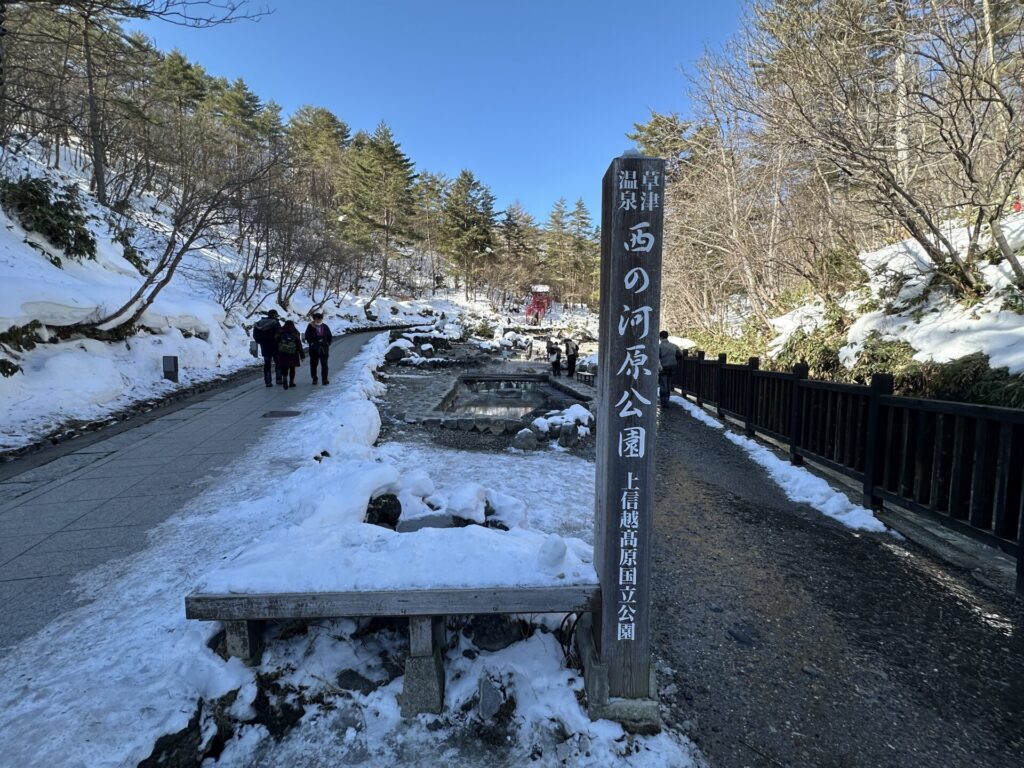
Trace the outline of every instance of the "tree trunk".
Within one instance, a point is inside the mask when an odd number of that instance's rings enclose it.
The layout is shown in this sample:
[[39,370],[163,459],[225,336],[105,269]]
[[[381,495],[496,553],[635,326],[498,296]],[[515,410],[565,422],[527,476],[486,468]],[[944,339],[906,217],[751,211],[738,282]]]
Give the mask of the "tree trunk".
[[993,217],[989,223],[993,238],[996,242],[1002,255],[1010,264],[1015,276],[1015,283],[1019,288],[1024,288],[1024,269],[1008,241],[997,218]]
[[89,32],[91,24],[89,17],[83,17],[83,50],[85,58],[87,86],[87,100],[89,115],[89,128],[93,159],[93,174],[97,200],[103,205],[108,205],[106,182],[105,151],[104,141],[101,135],[100,118],[96,95],[94,66]]

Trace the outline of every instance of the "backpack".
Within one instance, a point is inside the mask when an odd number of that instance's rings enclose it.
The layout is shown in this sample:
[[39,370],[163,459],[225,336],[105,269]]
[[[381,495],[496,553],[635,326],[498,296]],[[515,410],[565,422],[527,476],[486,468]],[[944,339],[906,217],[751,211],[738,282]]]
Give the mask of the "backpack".
[[298,353],[296,342],[293,336],[288,334],[281,337],[278,344],[278,351],[283,354],[290,355]]

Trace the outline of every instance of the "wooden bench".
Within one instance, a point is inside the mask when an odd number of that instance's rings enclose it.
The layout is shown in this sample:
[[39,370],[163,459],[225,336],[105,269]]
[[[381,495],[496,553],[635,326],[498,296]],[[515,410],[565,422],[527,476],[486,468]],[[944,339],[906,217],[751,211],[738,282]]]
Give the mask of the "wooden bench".
[[589,386],[594,386],[595,378],[595,374],[591,372],[577,371],[575,375],[577,380],[581,383],[591,385]]
[[258,664],[261,653],[262,622],[274,620],[294,620],[347,617],[408,616],[410,620],[410,650],[405,666],[405,683],[402,696],[402,715],[408,717],[421,713],[440,713],[443,708],[444,690],[443,649],[447,644],[445,617],[452,615],[558,613],[589,612],[599,605],[599,585],[594,584],[551,587],[393,590],[340,592],[255,594],[214,594],[195,592],[185,598],[186,618],[222,621],[225,627],[227,653],[251,664]]

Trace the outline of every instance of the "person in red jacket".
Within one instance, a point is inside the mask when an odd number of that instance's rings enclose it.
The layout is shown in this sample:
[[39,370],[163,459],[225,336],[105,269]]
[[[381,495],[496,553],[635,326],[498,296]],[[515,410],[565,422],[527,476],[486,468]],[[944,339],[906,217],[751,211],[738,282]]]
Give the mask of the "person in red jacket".
[[281,373],[283,386],[286,390],[290,387],[294,388],[296,369],[304,357],[301,337],[293,321],[287,320],[277,336],[276,354],[275,358],[278,369]]

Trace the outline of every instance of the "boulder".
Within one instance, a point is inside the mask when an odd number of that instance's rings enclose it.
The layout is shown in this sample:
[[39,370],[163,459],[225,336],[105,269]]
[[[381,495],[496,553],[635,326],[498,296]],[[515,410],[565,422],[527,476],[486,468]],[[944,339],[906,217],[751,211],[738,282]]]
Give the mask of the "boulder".
[[392,347],[385,353],[385,362],[390,363],[396,363],[402,360],[405,356],[405,351],[400,347]]
[[502,650],[525,637],[524,633],[519,621],[514,621],[505,615],[495,614],[482,614],[473,616],[466,627],[466,633],[476,647],[482,650],[493,652]]
[[529,429],[521,429],[515,436],[512,442],[512,446],[521,450],[535,450],[539,448],[539,442],[534,432]]
[[570,447],[576,445],[579,441],[579,427],[574,423],[570,424],[563,424],[560,429],[558,439],[559,445],[563,447]]
[[396,494],[383,494],[369,501],[364,522],[394,529],[399,521],[401,514],[401,504]]
[[495,680],[487,676],[482,676],[479,681],[478,696],[478,714],[482,720],[489,721],[495,717],[505,700],[505,695],[499,683]]

